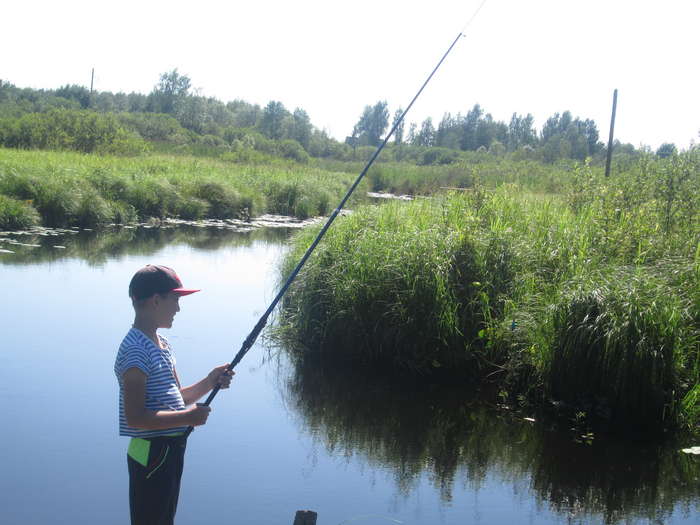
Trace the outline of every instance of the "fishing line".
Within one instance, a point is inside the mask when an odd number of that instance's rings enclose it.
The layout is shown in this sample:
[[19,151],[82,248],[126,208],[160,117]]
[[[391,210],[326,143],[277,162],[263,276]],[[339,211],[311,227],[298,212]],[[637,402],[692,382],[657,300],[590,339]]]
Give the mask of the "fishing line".
[[462,35],[463,34],[467,31],[465,30],[470,26],[472,22],[476,17],[486,2],[488,0],[482,0],[481,4],[478,7],[471,17],[464,26],[461,31]]
[[[384,148],[396,130],[403,121],[405,116],[459,40],[464,35],[464,31],[472,22],[487,0],[483,0],[476,11],[445,52],[413,98],[372,156],[345,195],[337,207],[332,213],[282,287],[242,344],[241,348],[227,367],[227,371],[233,370],[253,345],[266,324],[269,317],[327,231],[335,220],[356,188],[360,183],[375,160]],[[203,405],[208,407],[221,388],[218,384],[210,393]],[[189,436],[195,427],[189,426],[184,435]]]

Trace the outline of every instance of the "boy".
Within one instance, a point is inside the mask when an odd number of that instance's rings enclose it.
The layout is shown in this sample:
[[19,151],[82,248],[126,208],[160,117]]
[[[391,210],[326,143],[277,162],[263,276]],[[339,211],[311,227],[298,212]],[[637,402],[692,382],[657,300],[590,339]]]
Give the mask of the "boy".
[[179,311],[179,298],[200,290],[183,288],[181,281],[171,267],[148,265],[136,272],[129,285],[129,293],[135,312],[135,321],[120,345],[114,368],[120,387],[119,421],[120,435],[131,436],[127,457],[129,476],[129,493],[131,525],[169,525],[173,523],[177,505],[186,443],[185,432],[188,426],[204,425],[211,409],[194,403],[218,384],[223,388],[229,388],[233,372],[226,370],[227,364],[216,367],[202,380],[188,387],[181,387],[175,367],[175,359],[169,343],[156,332],[160,328],[171,328],[175,314]]

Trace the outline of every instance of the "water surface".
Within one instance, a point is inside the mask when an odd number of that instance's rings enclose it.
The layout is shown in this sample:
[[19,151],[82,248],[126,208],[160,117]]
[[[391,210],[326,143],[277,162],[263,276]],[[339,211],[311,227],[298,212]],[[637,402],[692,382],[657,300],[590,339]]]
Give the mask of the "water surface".
[[[181,524],[216,523],[291,524],[296,509],[313,509],[319,513],[319,525],[399,523],[411,524],[612,523],[696,524],[700,521],[700,461],[678,450],[693,443],[631,443],[599,438],[587,442],[576,435],[471,401],[465,393],[454,389],[421,388],[411,383],[391,383],[368,372],[360,375],[310,362],[289,363],[257,344],[239,366],[233,387],[217,396],[209,422],[190,437],[177,522]],[[187,286],[201,287],[204,292],[184,298],[172,329],[163,332],[175,349],[179,375],[185,384],[198,380],[214,366],[230,360],[275,292],[275,266],[284,249],[285,230],[263,230],[241,233],[215,228],[119,229],[110,234],[87,232],[25,236],[0,234],[0,248],[15,253],[0,253],[1,325],[4,336],[0,351],[0,397],[6,418],[0,441],[0,510],[3,524],[128,523],[126,440],[117,435],[118,388],[112,369],[117,346],[133,320],[126,287],[133,272],[148,262],[174,266]]]

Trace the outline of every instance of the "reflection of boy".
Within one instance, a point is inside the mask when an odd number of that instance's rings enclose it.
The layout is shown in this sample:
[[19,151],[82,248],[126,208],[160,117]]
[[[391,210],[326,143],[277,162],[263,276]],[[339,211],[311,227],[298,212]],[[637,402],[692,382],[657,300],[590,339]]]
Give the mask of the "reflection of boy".
[[129,293],[135,312],[134,323],[120,345],[114,368],[120,387],[119,419],[120,435],[131,437],[127,457],[129,476],[129,494],[131,521],[133,525],[172,525],[176,511],[186,443],[185,432],[188,426],[204,425],[210,412],[210,407],[193,404],[217,385],[228,389],[234,372],[226,370],[227,364],[216,367],[204,379],[188,387],[181,387],[175,368],[175,359],[168,341],[156,333],[159,328],[171,328],[175,314],[179,311],[179,298],[200,290],[185,289],[173,270],[164,266],[148,265],[135,273],[129,286]]

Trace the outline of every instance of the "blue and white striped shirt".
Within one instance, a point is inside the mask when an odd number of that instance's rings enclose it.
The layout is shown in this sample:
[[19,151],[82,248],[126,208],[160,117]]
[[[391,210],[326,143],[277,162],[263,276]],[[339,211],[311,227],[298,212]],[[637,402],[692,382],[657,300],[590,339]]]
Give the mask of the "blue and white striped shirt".
[[136,429],[128,426],[125,418],[123,392],[123,374],[130,368],[137,368],[147,375],[145,398],[145,408],[152,411],[167,410],[182,410],[186,408],[175,377],[175,358],[167,341],[163,337],[159,336],[163,348],[158,348],[151,339],[138,329],[131,328],[120,345],[115,362],[114,370],[118,380],[120,389],[119,402],[119,434],[123,436],[139,437],[143,438],[169,434],[186,431],[187,427],[176,427],[168,429],[152,430]]

